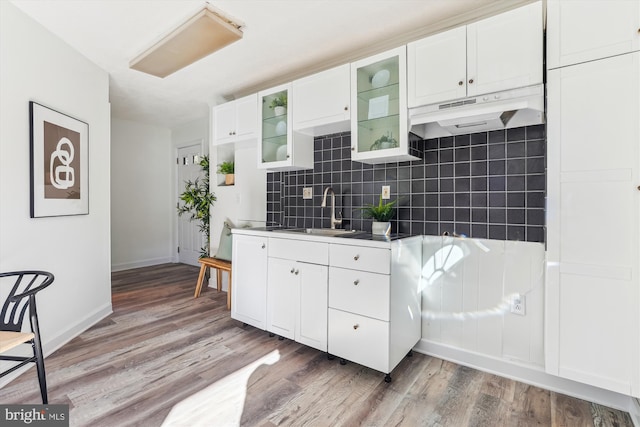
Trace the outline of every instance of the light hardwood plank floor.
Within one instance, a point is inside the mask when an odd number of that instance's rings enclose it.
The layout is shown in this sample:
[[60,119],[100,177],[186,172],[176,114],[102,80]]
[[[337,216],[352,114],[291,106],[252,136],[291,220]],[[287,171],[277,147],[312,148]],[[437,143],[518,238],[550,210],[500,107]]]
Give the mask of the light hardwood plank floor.
[[[46,359],[50,403],[69,404],[71,426],[274,426],[278,425],[343,426],[604,426],[631,427],[633,422],[626,413],[416,353],[402,361],[392,374],[393,382],[385,383],[383,374],[353,363],[343,366],[336,360],[328,360],[326,354],[289,340],[279,340],[265,332],[231,319],[226,307],[226,294],[207,287],[198,299],[193,298],[199,268],[177,264],[166,264],[116,273],[112,275],[113,314],[86,331]],[[31,369],[0,391],[0,403],[40,403],[35,370]]]

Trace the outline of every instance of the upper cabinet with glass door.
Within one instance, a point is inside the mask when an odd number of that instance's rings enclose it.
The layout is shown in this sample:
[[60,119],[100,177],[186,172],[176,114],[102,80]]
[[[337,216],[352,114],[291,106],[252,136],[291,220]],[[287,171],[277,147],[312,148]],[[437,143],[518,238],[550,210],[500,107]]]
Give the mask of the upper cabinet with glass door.
[[408,135],[406,96],[406,49],[404,46],[355,62],[351,64],[351,101],[352,111],[351,120],[352,160],[367,163],[380,163],[413,160],[420,158],[410,154]]
[[259,118],[260,148],[258,152],[258,166],[265,169],[276,170],[286,170],[309,169],[313,167],[313,137],[292,131],[292,123],[291,84],[287,84],[259,92],[258,97],[260,111]]

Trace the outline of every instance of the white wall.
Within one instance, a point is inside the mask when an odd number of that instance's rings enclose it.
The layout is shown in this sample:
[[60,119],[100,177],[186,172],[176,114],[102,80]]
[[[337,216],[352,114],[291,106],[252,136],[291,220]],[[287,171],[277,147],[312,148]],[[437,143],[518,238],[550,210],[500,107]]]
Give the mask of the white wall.
[[[37,296],[44,350],[48,354],[103,317],[111,313],[110,256],[110,106],[108,100],[108,74],[24,14],[9,2],[1,1],[0,7],[0,271],[27,269],[50,270],[56,278],[52,286]],[[86,122],[89,126],[89,215],[30,219],[29,128],[28,106],[30,99]],[[4,378],[0,386],[11,380],[10,376]]]
[[169,128],[158,127],[113,117],[111,127],[111,136],[112,142],[111,161],[114,166],[111,178],[112,271],[117,271],[173,261],[173,214],[175,202],[172,191],[172,179],[170,171],[172,167],[171,132]]
[[[423,347],[428,348],[432,342],[499,359],[542,367],[544,363],[543,340],[543,295],[545,256],[544,245],[539,243],[430,236],[424,236],[423,257]],[[510,313],[510,297],[517,294],[523,295],[526,309],[524,317]]]

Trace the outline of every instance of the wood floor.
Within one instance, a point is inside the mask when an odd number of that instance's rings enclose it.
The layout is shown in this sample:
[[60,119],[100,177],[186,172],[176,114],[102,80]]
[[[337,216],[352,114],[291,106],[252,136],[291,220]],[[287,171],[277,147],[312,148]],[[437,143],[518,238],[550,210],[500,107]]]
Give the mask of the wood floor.
[[[113,273],[113,314],[85,332],[46,359],[50,403],[69,404],[71,426],[232,426],[236,425],[259,426],[292,425],[327,426],[633,426],[630,417],[625,413],[416,353],[403,361],[392,373],[393,381],[385,384],[383,374],[352,363],[342,366],[337,360],[328,360],[326,354],[291,341],[268,337],[268,333],[232,320],[226,308],[226,294],[206,288],[199,299],[192,298],[199,269],[177,263]],[[35,371],[31,369],[0,391],[0,403],[40,403]]]

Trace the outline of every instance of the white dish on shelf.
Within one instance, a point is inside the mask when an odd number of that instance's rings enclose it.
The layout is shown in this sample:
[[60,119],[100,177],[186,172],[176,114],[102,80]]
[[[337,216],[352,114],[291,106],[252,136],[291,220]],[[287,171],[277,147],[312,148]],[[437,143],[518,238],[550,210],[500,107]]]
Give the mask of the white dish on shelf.
[[276,135],[281,136],[286,134],[287,132],[287,126],[286,121],[280,121],[276,124],[275,131]]
[[287,156],[287,146],[286,144],[279,146],[276,152],[276,159],[277,161],[281,161],[286,160]]
[[371,78],[371,83],[374,88],[379,88],[386,85],[389,81],[390,77],[390,73],[389,70],[385,69],[381,69],[373,75],[372,80]]

